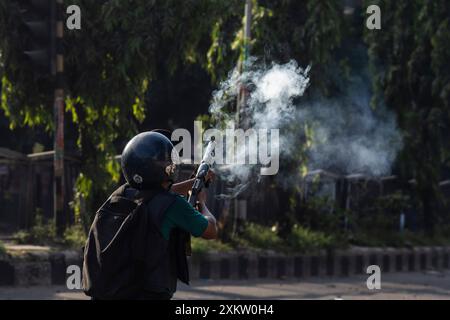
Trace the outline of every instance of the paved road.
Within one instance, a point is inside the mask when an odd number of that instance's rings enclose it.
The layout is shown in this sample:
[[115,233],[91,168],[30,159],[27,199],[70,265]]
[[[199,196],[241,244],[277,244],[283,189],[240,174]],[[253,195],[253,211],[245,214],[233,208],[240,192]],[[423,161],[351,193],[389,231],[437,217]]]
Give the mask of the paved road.
[[[388,274],[381,277],[381,290],[368,290],[366,284],[366,277],[360,276],[338,279],[318,279],[296,282],[286,280],[270,281],[195,281],[190,287],[180,285],[174,299],[302,299],[414,299],[443,299],[450,300],[450,272],[443,273],[435,272],[427,272],[425,273],[410,273]],[[81,292],[67,290],[63,287],[46,287],[12,288],[0,287],[0,299],[87,299]]]

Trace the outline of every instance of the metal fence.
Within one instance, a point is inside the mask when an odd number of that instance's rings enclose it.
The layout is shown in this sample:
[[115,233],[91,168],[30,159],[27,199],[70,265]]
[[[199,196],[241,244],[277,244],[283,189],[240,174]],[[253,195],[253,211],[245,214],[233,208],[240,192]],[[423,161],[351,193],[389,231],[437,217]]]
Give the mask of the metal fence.
[[[54,151],[26,155],[0,147],[0,232],[5,233],[11,233],[22,229],[26,229],[32,226],[36,214],[40,214],[45,220],[49,220],[53,218],[53,161]],[[73,187],[79,172],[79,161],[71,157],[65,157],[65,170],[66,222],[73,222],[73,213],[68,203],[73,199]]]
[[[322,170],[317,170],[311,172],[298,183],[298,193],[280,189],[270,178],[252,186],[235,199],[217,195],[227,195],[227,184],[218,177],[216,181],[208,190],[208,204],[211,210],[222,223],[231,217],[234,221],[239,220],[252,221],[263,224],[271,223],[283,217],[288,209],[292,194],[296,195],[295,201],[307,203],[313,199],[319,197],[328,199],[323,211],[332,212],[337,208],[356,212],[363,211],[367,212],[378,197],[390,195],[400,190],[404,190],[404,186],[396,176],[373,178],[358,174],[343,176]],[[30,227],[33,223],[36,214],[41,214],[47,220],[53,219],[53,151],[26,155],[0,147],[0,233],[11,232]],[[79,173],[80,161],[72,157],[65,157],[65,167],[66,223],[71,224],[74,218],[73,212],[68,203],[73,199],[73,192],[76,179]],[[443,181],[440,185],[445,201],[439,205],[441,216],[450,215],[449,201],[450,197],[450,180]],[[193,165],[181,165],[179,181],[190,178],[195,168]],[[408,219],[412,221],[417,213],[416,203],[412,203],[413,210],[410,210]],[[413,186],[415,181],[410,181],[408,185]],[[414,201],[414,195],[410,196]]]

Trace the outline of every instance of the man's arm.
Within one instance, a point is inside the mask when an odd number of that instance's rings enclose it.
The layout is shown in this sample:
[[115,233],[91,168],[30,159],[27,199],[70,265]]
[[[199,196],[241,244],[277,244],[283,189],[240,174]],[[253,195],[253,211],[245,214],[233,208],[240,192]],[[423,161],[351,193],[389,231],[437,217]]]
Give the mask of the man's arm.
[[200,202],[199,207],[200,205],[200,212],[208,221],[208,225],[201,237],[205,239],[217,239],[218,233],[217,227],[217,223],[215,218],[211,213],[207,207],[205,203]]
[[171,190],[172,191],[175,193],[185,196],[188,194],[189,190],[191,190],[193,184],[195,180],[195,178],[187,180],[186,180],[172,185]]
[[217,230],[215,218],[208,209],[205,204],[206,196],[204,192],[199,194],[199,204],[197,209],[193,207],[182,197],[178,195],[175,202],[168,209],[165,218],[162,223],[161,230],[165,239],[169,239],[171,229],[175,226],[180,228],[188,232],[195,237],[202,237],[206,239],[213,239],[217,237]]
[[199,210],[202,215],[208,220],[208,225],[201,237],[205,239],[216,239],[218,234],[217,225],[216,219],[215,218],[211,213],[207,207],[206,204],[206,195],[205,191],[201,191],[198,196],[199,206]]
[[[192,188],[195,178],[191,178],[193,179],[186,180],[172,185],[171,190],[172,192],[185,196],[186,198],[189,192]],[[208,181],[212,182],[215,178],[215,175],[213,171],[214,170],[209,170],[206,179],[207,183]]]

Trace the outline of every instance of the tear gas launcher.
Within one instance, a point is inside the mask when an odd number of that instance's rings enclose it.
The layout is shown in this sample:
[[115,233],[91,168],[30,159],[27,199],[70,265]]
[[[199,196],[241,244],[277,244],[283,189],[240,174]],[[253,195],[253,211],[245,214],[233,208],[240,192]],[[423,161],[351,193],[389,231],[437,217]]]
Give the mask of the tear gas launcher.
[[199,166],[195,175],[195,178],[188,201],[192,206],[196,206],[198,195],[204,187],[208,187],[208,183],[206,182],[206,178],[209,171],[213,166],[214,160],[216,143],[213,137],[208,144],[205,151],[203,158]]

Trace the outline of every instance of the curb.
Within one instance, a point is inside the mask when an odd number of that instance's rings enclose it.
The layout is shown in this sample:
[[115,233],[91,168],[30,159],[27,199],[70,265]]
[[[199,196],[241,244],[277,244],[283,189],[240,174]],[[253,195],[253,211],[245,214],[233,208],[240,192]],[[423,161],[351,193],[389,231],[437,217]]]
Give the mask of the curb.
[[337,250],[333,252],[322,251],[312,255],[285,255],[269,253],[252,254],[240,253],[211,253],[200,256],[194,256],[189,259],[190,267],[190,276],[192,280],[205,279],[217,280],[224,279],[246,280],[255,279],[304,279],[318,277],[346,277],[365,274],[369,265],[378,265],[383,273],[410,272],[417,272],[429,270],[436,270],[440,271],[450,269],[450,247],[417,247],[412,249],[398,248],[368,248],[356,247],[348,250]]
[[69,265],[82,265],[82,255],[75,251],[63,251],[58,253],[38,252],[29,252],[20,256],[13,256],[9,255],[5,257],[0,257],[0,286],[37,286],[60,285],[66,285],[66,270]]
[[[378,265],[383,273],[408,272],[418,272],[428,270],[436,270],[440,271],[450,269],[450,247],[416,247],[411,249],[399,248],[371,248],[355,247],[347,250],[321,251],[315,254],[301,255],[286,255],[274,252],[263,252],[259,253],[251,252],[213,253],[198,255],[188,258],[191,280],[205,279],[218,280],[284,279],[302,279],[322,277],[343,277],[366,274],[368,265]],[[0,258],[0,286],[65,285],[67,277],[66,270],[68,266],[75,265],[82,266],[82,255],[75,251],[65,251],[54,253],[28,253],[19,257],[9,256]]]

